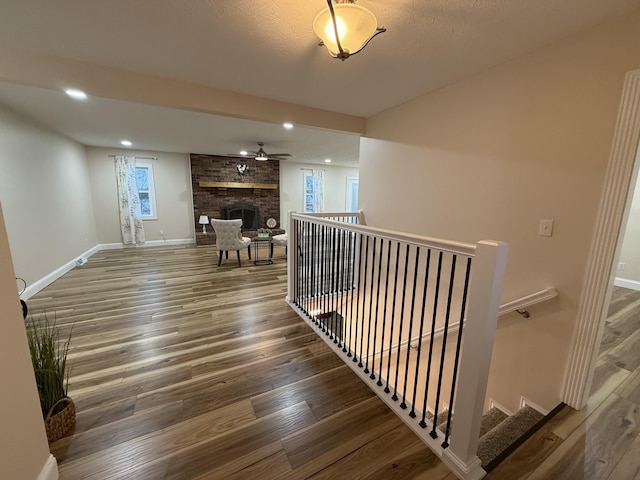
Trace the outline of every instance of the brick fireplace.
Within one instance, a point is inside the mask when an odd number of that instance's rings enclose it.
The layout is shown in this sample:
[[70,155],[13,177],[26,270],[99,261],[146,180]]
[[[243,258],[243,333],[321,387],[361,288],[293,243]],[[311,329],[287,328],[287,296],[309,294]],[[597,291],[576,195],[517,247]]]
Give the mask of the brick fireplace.
[[[207,234],[202,234],[202,226],[197,223],[201,214],[213,218],[223,219],[228,217],[229,213],[244,209],[255,210],[258,221],[257,227],[253,225],[251,230],[245,228],[243,234],[250,237],[255,236],[255,229],[265,227],[267,219],[274,218],[280,226],[280,206],[279,161],[258,161],[249,158],[244,159],[202,154],[190,154],[196,242],[199,245],[215,244],[215,237],[211,226],[207,225]],[[239,172],[238,165],[247,165],[247,169],[243,174]],[[273,233],[282,233],[280,230]]]

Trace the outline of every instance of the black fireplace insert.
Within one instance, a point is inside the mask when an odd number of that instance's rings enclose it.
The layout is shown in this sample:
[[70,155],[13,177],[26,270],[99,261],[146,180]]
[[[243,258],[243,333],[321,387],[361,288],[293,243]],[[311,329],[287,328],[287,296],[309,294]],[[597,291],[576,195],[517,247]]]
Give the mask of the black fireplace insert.
[[221,210],[221,217],[226,220],[235,219],[241,219],[243,222],[243,231],[250,231],[260,229],[260,216],[258,206],[242,205],[238,206],[223,207]]

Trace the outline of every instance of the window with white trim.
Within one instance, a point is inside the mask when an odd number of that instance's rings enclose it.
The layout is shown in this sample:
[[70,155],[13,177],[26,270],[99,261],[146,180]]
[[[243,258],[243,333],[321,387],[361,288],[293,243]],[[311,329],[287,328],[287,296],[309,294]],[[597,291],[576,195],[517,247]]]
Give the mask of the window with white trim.
[[157,219],[153,167],[152,163],[142,162],[136,162],[136,180],[140,202],[141,212],[143,220],[153,220]]
[[346,212],[358,212],[358,199],[359,181],[359,177],[346,177]]

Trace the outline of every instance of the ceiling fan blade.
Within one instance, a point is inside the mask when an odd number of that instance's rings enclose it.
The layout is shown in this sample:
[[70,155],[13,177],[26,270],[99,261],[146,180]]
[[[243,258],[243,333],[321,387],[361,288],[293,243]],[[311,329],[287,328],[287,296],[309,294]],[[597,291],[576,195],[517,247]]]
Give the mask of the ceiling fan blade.
[[288,153],[287,153],[267,153],[268,156],[273,157],[288,157],[292,155]]

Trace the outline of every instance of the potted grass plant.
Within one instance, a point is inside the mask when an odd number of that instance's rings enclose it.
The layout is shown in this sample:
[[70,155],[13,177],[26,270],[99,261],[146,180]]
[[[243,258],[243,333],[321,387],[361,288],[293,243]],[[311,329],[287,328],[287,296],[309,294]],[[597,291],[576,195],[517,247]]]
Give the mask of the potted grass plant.
[[52,443],[69,433],[75,425],[75,406],[68,394],[68,370],[67,357],[71,336],[71,330],[68,337],[61,339],[60,332],[55,320],[51,321],[46,313],[35,319],[31,315],[27,324],[27,338],[37,385],[48,441]]

